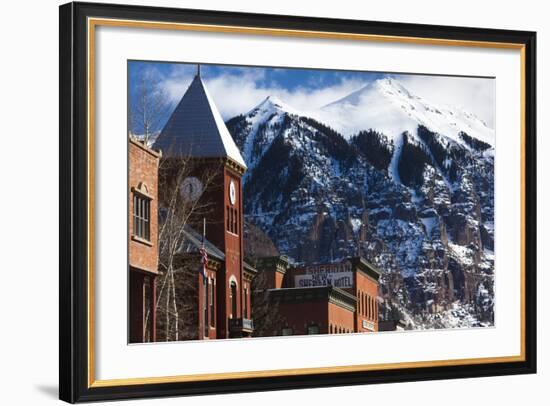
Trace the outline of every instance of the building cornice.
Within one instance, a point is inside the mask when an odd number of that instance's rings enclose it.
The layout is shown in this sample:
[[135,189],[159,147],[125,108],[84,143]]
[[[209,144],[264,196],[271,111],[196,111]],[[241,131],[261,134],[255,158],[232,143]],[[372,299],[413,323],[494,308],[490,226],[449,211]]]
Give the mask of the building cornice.
[[379,283],[379,280],[382,274],[376,267],[362,257],[352,257],[348,259],[356,270],[361,273],[365,276],[377,283]]
[[257,260],[257,268],[269,270],[274,270],[279,273],[285,275],[289,267],[289,263],[287,257],[283,255],[278,255],[280,256],[264,257]]
[[[207,268],[212,271],[216,271],[220,270],[224,262],[224,261],[212,256],[208,256],[208,263]],[[196,259],[197,261],[197,267],[200,263],[200,253],[188,252],[190,253],[181,253],[177,254],[178,258],[178,259],[182,260],[191,259]]]
[[158,159],[162,157],[162,153],[161,151],[157,151],[147,146],[142,142],[130,136],[128,139],[129,143],[133,144],[134,145]]
[[327,303],[331,303],[355,313],[357,300],[355,296],[347,292],[342,289],[330,286],[324,286],[323,287],[289,288],[270,289],[269,294],[272,299],[278,299],[284,302],[293,302],[295,303],[313,301],[327,301]]
[[243,261],[243,273],[246,279],[250,281],[255,277],[258,272],[258,270],[247,263]]
[[236,175],[241,176],[245,173],[246,170],[247,169],[232,159],[228,157],[224,157],[226,158],[223,158],[223,162],[226,168],[235,173]]

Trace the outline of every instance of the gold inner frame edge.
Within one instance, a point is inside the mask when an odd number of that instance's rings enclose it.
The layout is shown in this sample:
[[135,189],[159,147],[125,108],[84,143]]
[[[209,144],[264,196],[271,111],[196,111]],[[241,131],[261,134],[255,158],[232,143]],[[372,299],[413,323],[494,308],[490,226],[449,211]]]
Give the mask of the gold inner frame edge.
[[[514,43],[446,39],[334,32],[220,25],[177,23],[101,18],[88,18],[87,28],[88,61],[87,65],[88,95],[88,266],[87,274],[88,314],[88,387],[93,388],[136,385],[253,378],[258,378],[353,372],[362,372],[408,368],[419,368],[481,364],[493,364],[511,362],[522,362],[526,360],[525,291],[525,197],[525,168],[526,162],[525,149],[526,125],[525,121],[526,85],[526,48],[524,44]],[[95,157],[95,26],[123,27],[204,32],[232,33],[237,34],[349,40],[414,44],[438,46],[454,46],[520,50],[520,94],[520,165],[521,218],[520,225],[520,330],[521,347],[519,355],[511,356],[407,362],[306,368],[179,375],[171,376],[95,380],[94,305],[95,301],[94,256],[94,201],[95,179],[94,173]]]

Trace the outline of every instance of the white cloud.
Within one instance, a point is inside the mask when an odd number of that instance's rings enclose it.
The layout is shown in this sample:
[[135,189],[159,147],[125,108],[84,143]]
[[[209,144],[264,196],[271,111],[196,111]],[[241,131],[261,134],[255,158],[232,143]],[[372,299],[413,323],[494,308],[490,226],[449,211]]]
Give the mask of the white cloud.
[[165,93],[170,101],[172,103],[177,104],[187,89],[196,72],[196,68],[185,65],[174,65],[171,69],[170,74],[166,77],[160,79],[159,86]]
[[[319,88],[320,83],[307,83],[290,91],[272,82],[265,86],[265,70],[258,68],[232,68],[230,72],[214,77],[209,77],[208,72],[203,71],[204,80],[224,119],[228,119],[236,115],[248,112],[269,95],[274,95],[299,111],[307,112],[312,111],[347,95],[365,85],[364,81],[343,77],[339,83]],[[494,128],[495,104],[495,88],[493,79],[407,75],[392,75],[401,82],[413,93],[435,104],[445,104],[459,107],[473,113],[486,122],[489,127]],[[181,99],[196,73],[196,67],[187,65],[174,65],[169,74],[160,81],[160,86],[174,105]]]
[[[298,87],[290,91],[278,85],[263,86],[259,84],[263,81],[265,73],[264,69],[244,68],[242,69],[234,69],[232,73],[224,74],[211,78],[206,74],[203,79],[218,108],[224,119],[228,119],[239,114],[246,113],[257,105],[269,95],[275,95],[298,110],[307,112],[313,110],[344,96],[360,87],[365,83],[357,80],[344,79],[338,84],[317,89]],[[174,67],[169,75],[160,82],[160,86],[167,95],[170,101],[175,104],[180,100],[190,84],[196,72],[196,68],[182,65]]]

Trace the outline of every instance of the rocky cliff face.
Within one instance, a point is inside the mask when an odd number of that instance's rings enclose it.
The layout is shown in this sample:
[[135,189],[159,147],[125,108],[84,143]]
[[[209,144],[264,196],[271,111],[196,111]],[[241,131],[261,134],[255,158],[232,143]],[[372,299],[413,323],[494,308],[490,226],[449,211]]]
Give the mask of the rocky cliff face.
[[[382,311],[386,314],[405,318],[411,327],[422,328],[490,325],[493,321],[493,251],[493,179],[494,151],[489,130],[473,116],[460,111],[439,109],[411,94],[393,80],[381,80],[360,92],[328,106],[317,114],[302,114],[272,96],[246,114],[235,117],[226,123],[249,167],[244,179],[246,221],[266,233],[279,251],[297,262],[311,263],[335,260],[352,255],[362,255],[379,267],[383,273],[381,293],[385,300]],[[357,131],[351,124],[337,132],[338,123],[330,120],[336,110],[339,121],[361,109],[369,112],[369,105],[377,101],[377,111],[386,111],[388,120],[380,129],[370,126]],[[447,117],[435,123],[432,115]],[[407,108],[403,107],[404,99],[411,101]],[[353,128],[354,132],[345,133],[346,128]]]

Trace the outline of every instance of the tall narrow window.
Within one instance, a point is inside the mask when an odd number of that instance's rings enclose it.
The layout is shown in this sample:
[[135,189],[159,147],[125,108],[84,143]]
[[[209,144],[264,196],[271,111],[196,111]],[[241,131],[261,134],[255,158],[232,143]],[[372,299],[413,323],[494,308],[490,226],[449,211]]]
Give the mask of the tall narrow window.
[[249,318],[248,311],[248,289],[246,288],[244,288],[244,292],[243,305],[244,305],[243,312],[243,318]]
[[133,234],[138,237],[150,241],[150,199],[146,197],[139,194],[135,193],[133,197]]
[[232,208],[228,205],[226,208],[226,217],[227,215],[226,224],[226,230],[234,234],[239,234],[238,213],[237,209]]
[[369,318],[372,319],[373,319],[373,306],[372,297],[369,296]]
[[367,295],[367,318],[370,319],[371,319],[371,307],[370,296]]
[[150,314],[151,304],[151,278],[148,276],[143,277],[143,278],[143,297],[144,301],[143,306],[144,311],[143,314],[143,321],[142,321],[144,329],[143,334],[143,342],[151,342],[152,324],[152,315]]
[[230,227],[231,223],[230,216],[231,210],[229,206],[227,206],[226,209],[226,218],[227,216],[226,223],[226,230],[229,231],[230,231]]
[[203,305],[204,323],[204,336],[208,338],[208,328],[209,324],[208,319],[208,310],[209,290],[209,285],[208,280],[204,285],[204,301]]
[[215,290],[214,278],[209,281],[211,282],[210,293],[209,303],[210,309],[210,326],[214,327],[215,316],[214,297],[214,288]]
[[237,287],[236,282],[232,281],[230,285],[230,296],[231,304],[232,318],[237,318]]

